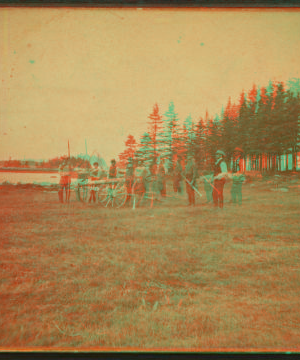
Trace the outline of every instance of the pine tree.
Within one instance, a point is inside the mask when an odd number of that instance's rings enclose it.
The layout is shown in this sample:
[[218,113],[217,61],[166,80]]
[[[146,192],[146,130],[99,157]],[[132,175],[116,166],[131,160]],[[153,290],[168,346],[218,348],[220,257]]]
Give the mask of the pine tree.
[[137,148],[137,143],[134,137],[135,136],[133,136],[129,134],[125,142],[125,145],[126,147],[124,151],[118,155],[119,159],[118,166],[123,167],[125,167],[128,159],[129,157],[134,158],[135,152]]
[[271,134],[272,150],[275,160],[274,158],[273,168],[277,169],[279,167],[280,169],[280,163],[279,159],[280,159],[285,147],[285,145],[289,136],[286,125],[286,94],[282,83],[279,83],[274,86],[275,88],[273,99],[272,116],[272,130]]
[[259,133],[259,125],[257,122],[258,95],[257,86],[254,84],[252,88],[248,93],[248,125],[249,151],[251,155],[254,159],[255,169],[258,169],[259,165],[261,162],[261,156],[259,150],[259,146],[258,142],[259,136],[258,131]]
[[182,141],[184,144],[184,150],[182,153],[182,157],[185,162],[186,160],[187,155],[191,155],[195,157],[196,154],[195,149],[195,126],[191,116],[190,114],[185,120],[181,131],[182,137]]
[[153,146],[153,155],[156,159],[157,158],[162,150],[163,146],[163,124],[162,117],[159,113],[159,108],[157,104],[154,104],[152,113],[147,117],[151,120],[148,122],[149,128],[149,134],[152,140]]
[[208,121],[206,128],[206,136],[205,147],[207,158],[209,163],[212,163],[214,160],[216,151],[219,149],[224,148],[224,142],[221,136],[221,127],[218,118],[212,119],[211,117]]
[[142,162],[144,166],[148,166],[152,163],[154,156],[154,152],[153,141],[149,133],[144,133],[141,138],[140,143],[138,147],[138,153],[137,151],[138,160]]
[[193,146],[195,157],[195,161],[197,165],[199,168],[209,166],[208,161],[209,161],[206,150],[206,127],[204,122],[202,118],[201,117],[195,127],[194,136]]
[[236,145],[238,129],[237,124],[238,124],[236,116],[236,108],[234,104],[231,104],[231,99],[230,96],[225,110],[223,114],[222,123],[221,136],[221,140],[219,143],[220,146],[226,154],[230,157],[230,156],[233,152]]
[[261,170],[267,169],[267,137],[268,135],[266,129],[266,120],[268,116],[268,99],[265,87],[261,87],[258,96],[258,100],[256,116],[256,122],[255,120],[256,126],[255,130],[256,136],[257,150],[260,154],[261,160]]
[[293,160],[292,171],[296,171],[297,152],[299,151],[300,146],[300,94],[296,95],[290,90],[287,91],[286,111],[286,115],[284,125],[283,125],[286,130],[285,137],[285,147],[287,150],[292,149],[292,156]]
[[178,121],[179,123],[178,115],[175,111],[174,103],[170,102],[169,106],[168,111],[164,113],[163,122],[164,122],[164,126],[163,141],[164,147],[163,147],[161,156],[167,160],[167,166],[172,169],[174,166],[173,162],[174,156],[173,150],[174,150],[173,144],[174,138],[176,142],[179,136],[180,138],[179,130],[179,126]]

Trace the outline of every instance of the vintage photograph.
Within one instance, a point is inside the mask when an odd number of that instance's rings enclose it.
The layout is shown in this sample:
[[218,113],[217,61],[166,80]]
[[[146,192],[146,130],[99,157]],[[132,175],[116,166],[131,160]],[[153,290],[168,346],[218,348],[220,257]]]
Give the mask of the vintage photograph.
[[300,279],[300,9],[242,8],[181,8],[2,8],[0,12],[0,250],[0,351],[20,350],[61,351],[211,351],[300,351]]

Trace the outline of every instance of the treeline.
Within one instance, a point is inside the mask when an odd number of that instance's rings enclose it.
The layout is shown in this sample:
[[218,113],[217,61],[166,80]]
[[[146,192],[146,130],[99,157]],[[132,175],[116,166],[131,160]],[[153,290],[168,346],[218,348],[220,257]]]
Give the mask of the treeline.
[[16,168],[26,168],[49,169],[58,169],[62,163],[66,163],[72,168],[83,166],[90,168],[91,166],[89,159],[84,159],[80,157],[71,156],[69,159],[66,155],[61,157],[56,157],[45,161],[25,160],[11,160],[3,161],[2,164],[3,167]]
[[128,156],[147,165],[157,158],[164,158],[172,169],[175,161],[179,157],[183,162],[189,154],[194,155],[197,165],[201,168],[209,167],[214,160],[215,150],[220,149],[226,153],[228,164],[230,168],[234,149],[238,147],[243,149],[245,158],[251,169],[263,171],[273,170],[281,170],[281,157],[288,154],[292,154],[293,164],[292,169],[296,170],[297,154],[299,150],[300,104],[300,79],[292,79],[285,84],[281,82],[269,82],[268,86],[258,88],[255,84],[248,93],[243,91],[240,95],[238,103],[233,103],[229,97],[225,110],[224,108],[219,116],[211,117],[207,112],[204,118],[200,117],[195,121],[189,116],[181,123],[176,112],[174,102],[170,103],[167,111],[161,116],[159,106],[155,104],[151,113],[148,117],[148,129],[137,142],[132,135],[129,135],[125,143],[125,149],[119,156],[119,166],[125,166]]

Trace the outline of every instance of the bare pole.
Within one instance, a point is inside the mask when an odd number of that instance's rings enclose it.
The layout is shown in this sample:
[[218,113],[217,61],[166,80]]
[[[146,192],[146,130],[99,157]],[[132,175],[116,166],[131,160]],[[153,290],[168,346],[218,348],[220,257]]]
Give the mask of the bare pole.
[[69,166],[69,175],[68,190],[68,197],[67,201],[69,204],[70,194],[71,178],[70,169],[70,149],[69,138],[68,141],[68,150]]

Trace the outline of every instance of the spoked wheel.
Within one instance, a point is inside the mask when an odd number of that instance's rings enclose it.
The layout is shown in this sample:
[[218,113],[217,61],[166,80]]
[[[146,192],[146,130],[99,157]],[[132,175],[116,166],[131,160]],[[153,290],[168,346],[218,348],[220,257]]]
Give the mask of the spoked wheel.
[[99,186],[98,195],[98,203],[105,207],[113,207],[118,208],[124,205],[127,197],[127,192],[125,184],[125,182],[117,182],[119,183],[111,184],[106,184],[102,186]]

